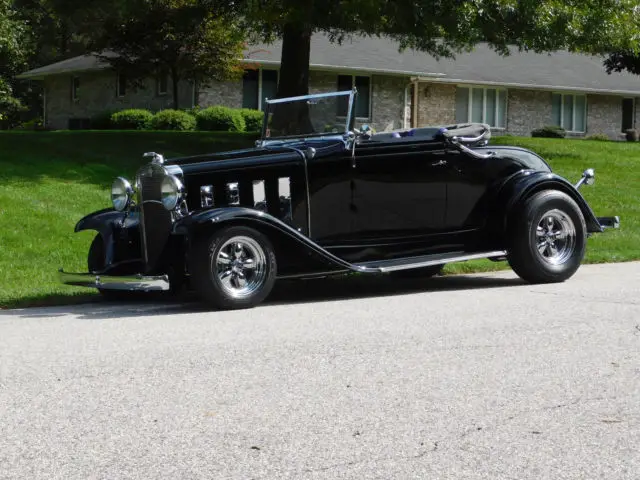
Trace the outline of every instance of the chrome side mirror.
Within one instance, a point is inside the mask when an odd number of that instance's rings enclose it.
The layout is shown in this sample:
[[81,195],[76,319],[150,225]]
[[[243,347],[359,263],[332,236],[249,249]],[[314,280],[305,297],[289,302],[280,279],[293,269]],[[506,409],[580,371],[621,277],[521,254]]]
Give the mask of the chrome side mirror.
[[593,185],[595,182],[595,172],[593,168],[589,168],[584,171],[580,180],[576,183],[575,188],[578,189],[584,184],[589,185]]

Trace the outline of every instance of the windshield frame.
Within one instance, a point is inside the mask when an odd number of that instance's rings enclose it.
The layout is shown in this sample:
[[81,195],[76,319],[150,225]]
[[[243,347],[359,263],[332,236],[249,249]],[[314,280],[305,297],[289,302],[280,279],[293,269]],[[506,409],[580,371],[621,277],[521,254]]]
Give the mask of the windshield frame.
[[[353,110],[355,102],[355,97],[357,91],[354,87],[352,90],[348,90],[314,94],[276,99],[264,99],[266,104],[263,121],[260,143],[264,145],[267,142],[277,142],[290,139],[294,140],[298,140],[306,138],[315,138],[343,136],[348,135],[351,129],[353,118]],[[310,100],[319,98],[340,97],[343,96],[349,96],[348,109],[343,132],[338,132],[329,134],[325,133],[312,133],[300,135],[281,136],[273,137],[267,137],[266,134],[271,105],[294,102],[304,100]]]

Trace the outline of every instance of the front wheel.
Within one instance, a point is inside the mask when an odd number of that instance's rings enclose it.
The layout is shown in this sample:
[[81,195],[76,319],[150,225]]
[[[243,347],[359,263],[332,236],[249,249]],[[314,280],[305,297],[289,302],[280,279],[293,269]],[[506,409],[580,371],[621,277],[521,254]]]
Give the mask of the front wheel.
[[266,236],[252,228],[240,226],[232,226],[214,232],[211,236],[202,238],[196,242],[190,255],[190,268],[194,285],[203,299],[217,308],[228,309],[250,308],[262,302],[270,293],[274,285],[277,271],[276,258],[272,244]]
[[517,212],[510,233],[510,248],[508,254],[509,264],[520,277],[532,283],[546,283],[561,282],[571,277],[578,269],[584,257],[587,237],[585,219],[579,207],[573,199],[563,192],[552,190],[546,190],[536,194],[525,200],[521,210]]

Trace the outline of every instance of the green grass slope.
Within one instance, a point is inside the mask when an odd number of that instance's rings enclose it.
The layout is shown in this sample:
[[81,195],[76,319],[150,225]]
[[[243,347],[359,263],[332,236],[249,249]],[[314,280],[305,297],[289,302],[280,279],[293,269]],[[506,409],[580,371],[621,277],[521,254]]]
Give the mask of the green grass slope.
[[[0,132],[0,308],[42,304],[68,303],[92,294],[90,290],[59,285],[56,274],[59,267],[74,271],[86,271],[86,253],[95,232],[73,233],[77,221],[90,212],[110,206],[109,191],[114,176],[123,175],[131,178],[143,162],[143,152],[155,151],[170,157],[220,151],[251,146],[256,138],[252,135],[199,132]],[[622,228],[592,237],[588,243],[587,262],[626,261],[640,259],[640,204],[637,198],[640,187],[640,144],[575,140],[538,139],[510,137],[493,139],[492,144],[517,145],[532,149],[548,160],[556,172],[575,182],[585,168],[592,167],[596,169],[596,185],[583,188],[583,193],[597,214],[603,216],[620,215]],[[482,261],[448,266],[447,272],[481,271],[504,268],[503,264]]]

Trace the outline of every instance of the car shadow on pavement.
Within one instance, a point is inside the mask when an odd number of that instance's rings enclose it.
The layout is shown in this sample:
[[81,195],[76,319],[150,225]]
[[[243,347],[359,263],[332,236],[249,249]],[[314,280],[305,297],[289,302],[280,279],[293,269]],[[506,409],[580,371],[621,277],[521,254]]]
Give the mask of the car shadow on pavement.
[[[394,296],[421,293],[488,289],[523,286],[527,283],[516,277],[507,278],[490,275],[474,274],[476,275],[456,275],[422,279],[402,279],[385,276],[358,276],[325,278],[310,280],[284,280],[277,282],[273,292],[262,306],[270,306],[335,301],[387,296]],[[6,314],[16,315],[22,318],[34,318],[51,319],[69,314],[76,315],[81,319],[96,320],[133,317],[203,313],[214,310],[204,303],[191,291],[176,296],[154,293],[138,294],[130,301],[107,301],[98,297],[89,303],[51,307],[45,307],[0,313],[0,317]]]

